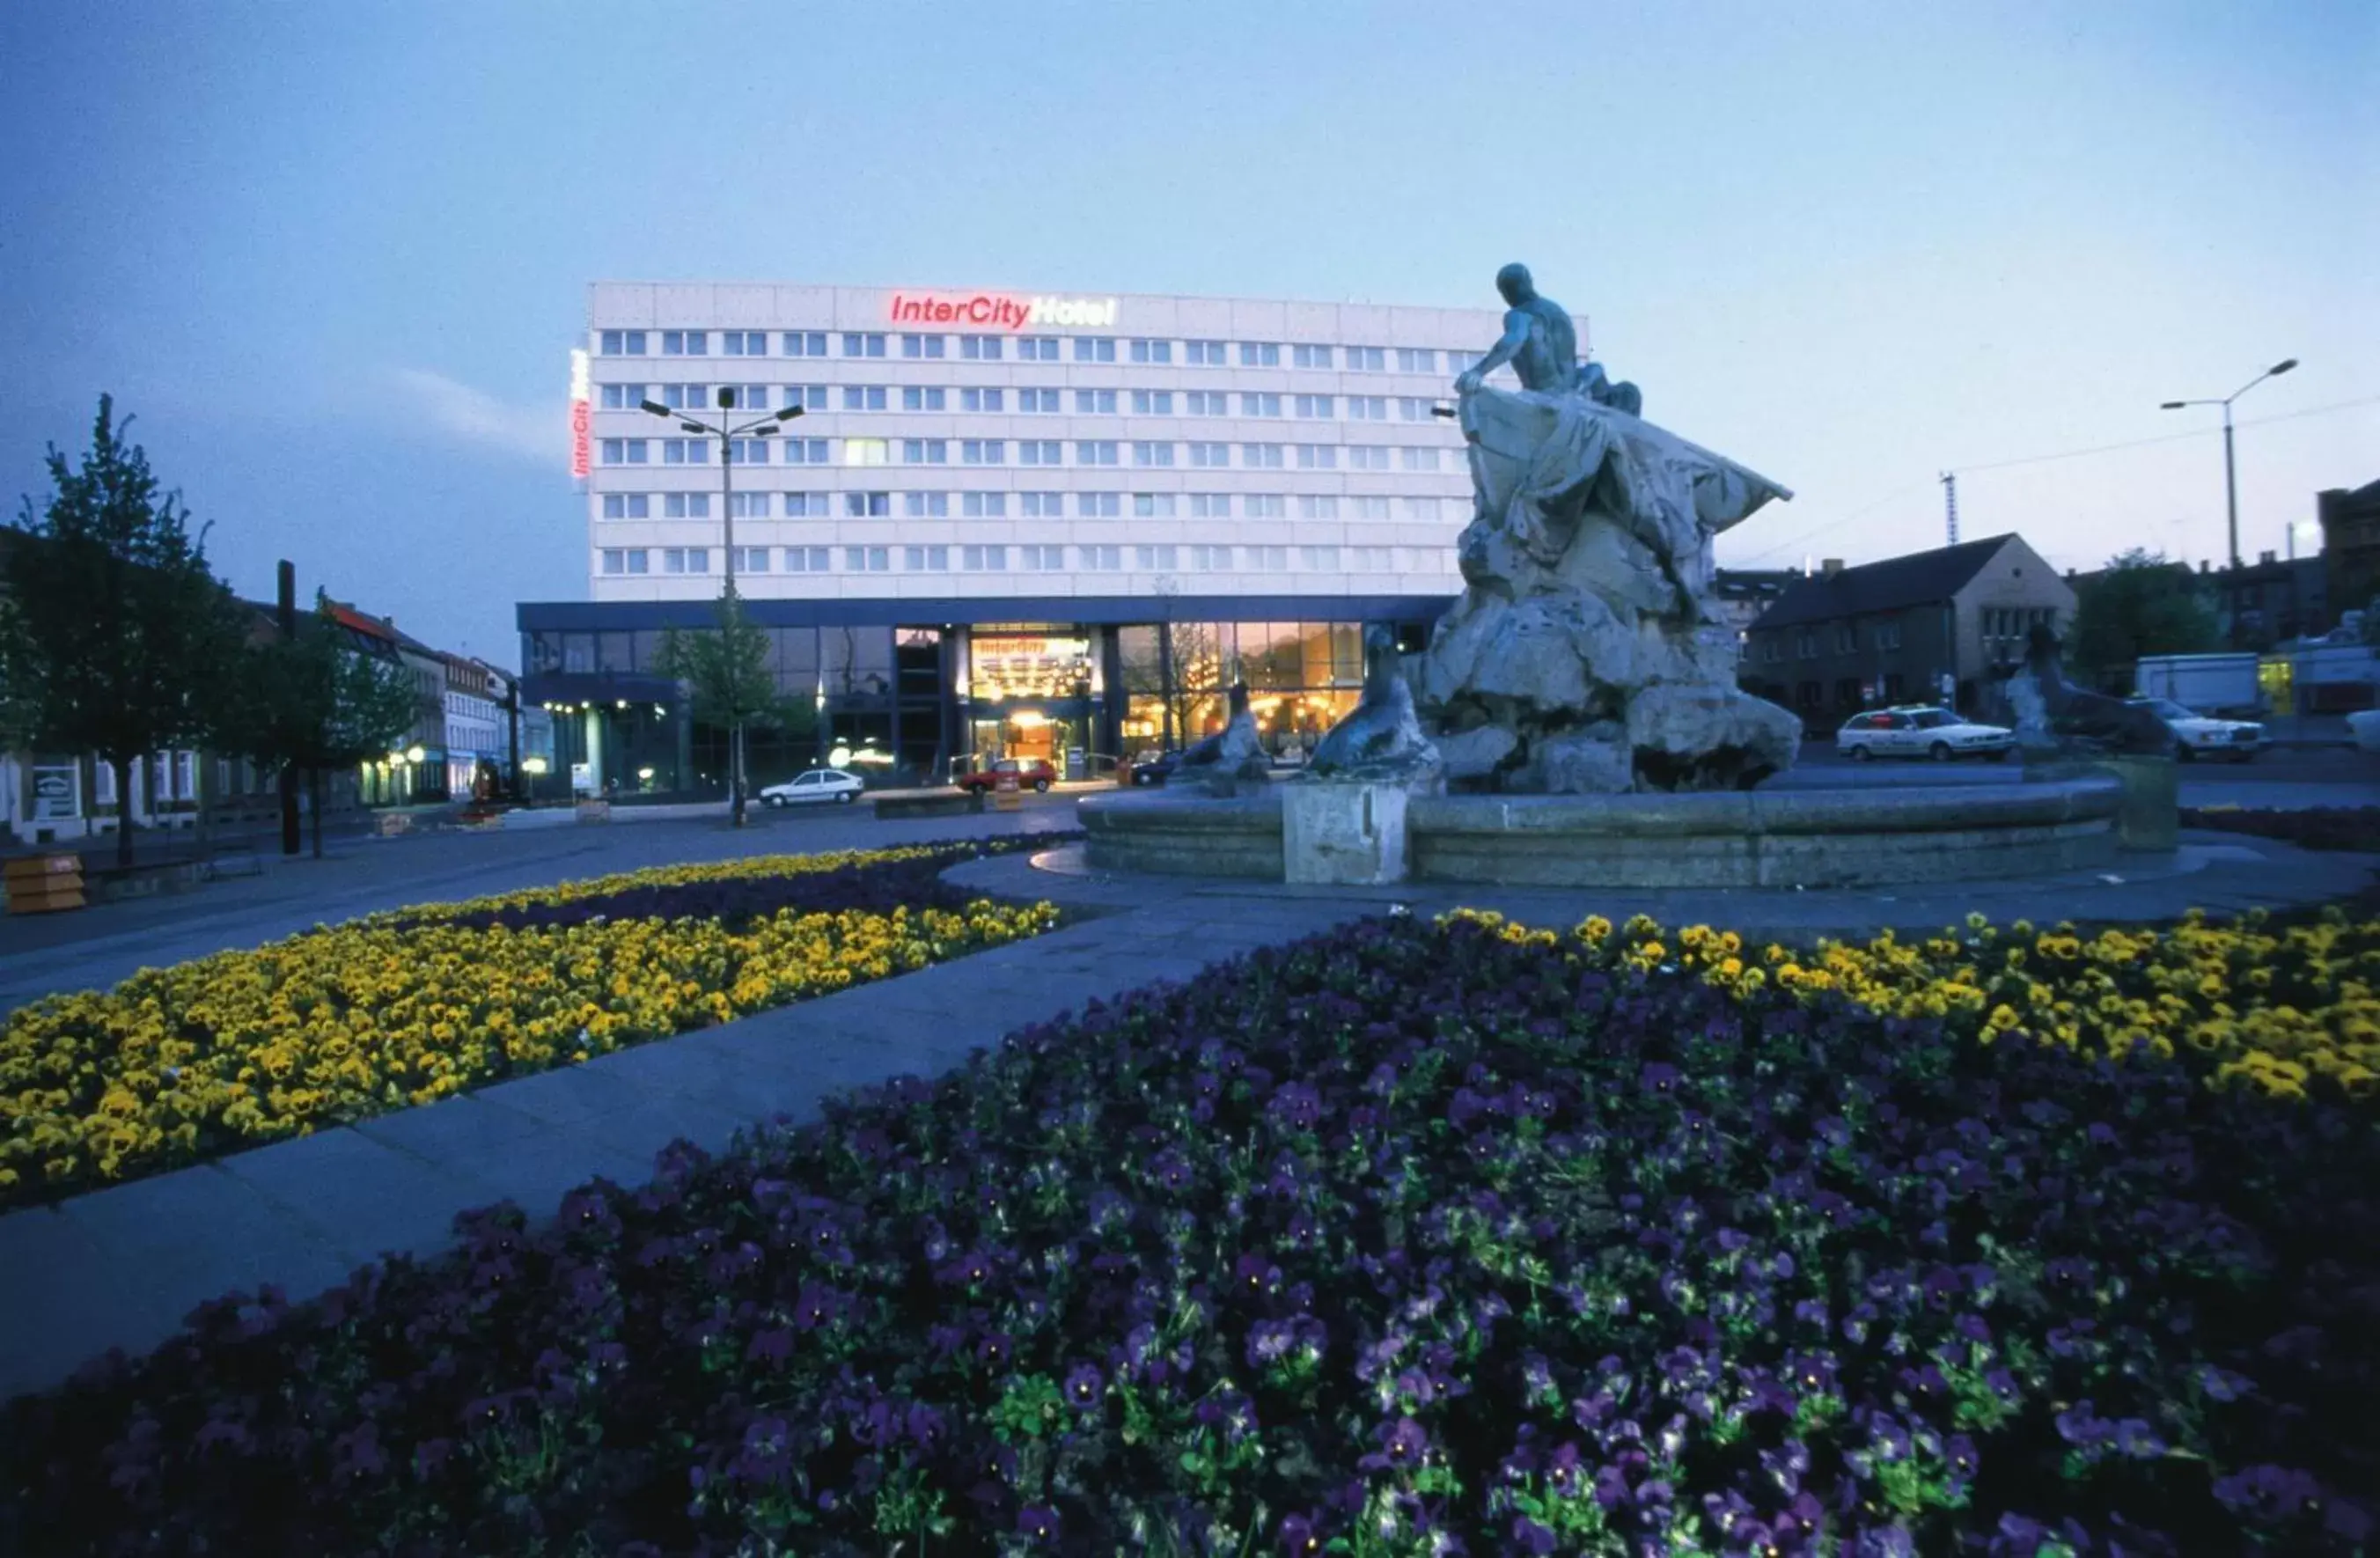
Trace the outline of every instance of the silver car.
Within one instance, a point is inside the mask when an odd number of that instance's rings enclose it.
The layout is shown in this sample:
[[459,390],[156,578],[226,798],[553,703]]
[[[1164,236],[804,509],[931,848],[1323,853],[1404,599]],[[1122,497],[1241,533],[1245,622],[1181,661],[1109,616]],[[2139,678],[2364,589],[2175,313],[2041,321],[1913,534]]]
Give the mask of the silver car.
[[859,776],[831,767],[808,771],[790,781],[764,787],[759,794],[762,801],[771,808],[822,803],[851,804],[865,788]]

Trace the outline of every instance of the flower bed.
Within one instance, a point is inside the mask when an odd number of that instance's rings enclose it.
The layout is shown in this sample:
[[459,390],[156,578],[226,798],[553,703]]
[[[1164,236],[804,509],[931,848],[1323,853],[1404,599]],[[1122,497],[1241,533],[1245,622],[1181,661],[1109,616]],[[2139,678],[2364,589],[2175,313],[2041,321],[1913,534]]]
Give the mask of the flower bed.
[[2288,810],[2241,809],[2238,807],[2184,808],[2179,815],[2181,826],[2239,833],[2291,843],[2302,848],[2380,853],[2380,807],[2309,809]]
[[584,1188],[537,1235],[509,1211],[480,1217],[454,1257],[370,1269],[318,1306],[222,1303],[137,1370],[113,1364],[0,1418],[0,1546],[48,1552],[723,1553],[2008,1553],[2353,1552],[2368,1542],[2380,1467],[2368,1407],[2380,1380],[2380,1146],[2362,1107],[2201,1085],[2215,1067],[2197,1053],[1973,1038],[1775,980],[1714,982],[1623,931],[1592,943],[1473,919],[1371,922],[1010,1041],[942,1083],[900,1080],[711,1161],[680,1148],[646,1188]]
[[1057,911],[970,903],[938,882],[939,870],[971,854],[1047,845],[1038,835],[966,844],[663,868],[452,905],[412,907],[138,975],[112,990],[50,997],[9,1015],[0,1044],[0,1211],[155,1173],[328,1126],[346,1123],[917,968],[1050,928]]

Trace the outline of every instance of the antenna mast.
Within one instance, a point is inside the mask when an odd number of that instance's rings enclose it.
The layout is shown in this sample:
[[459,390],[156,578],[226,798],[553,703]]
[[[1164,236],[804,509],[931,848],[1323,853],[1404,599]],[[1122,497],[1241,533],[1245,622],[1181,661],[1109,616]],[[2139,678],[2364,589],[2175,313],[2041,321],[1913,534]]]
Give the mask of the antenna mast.
[[1944,472],[1939,479],[1946,490],[1946,518],[1948,543],[1952,546],[1959,544],[1959,526],[1955,472]]

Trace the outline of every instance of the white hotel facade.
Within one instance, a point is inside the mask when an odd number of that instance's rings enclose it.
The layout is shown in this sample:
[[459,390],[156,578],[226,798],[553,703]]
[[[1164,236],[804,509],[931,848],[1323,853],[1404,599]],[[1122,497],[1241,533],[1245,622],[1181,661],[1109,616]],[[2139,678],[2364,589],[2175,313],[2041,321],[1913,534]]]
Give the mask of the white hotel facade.
[[[677,794],[714,785],[719,767],[650,670],[650,649],[667,627],[700,627],[722,587],[731,524],[736,588],[777,639],[780,677],[791,696],[810,691],[819,728],[753,761],[759,780],[832,745],[880,752],[917,771],[994,751],[1121,756],[1214,724],[1223,685],[1246,680],[1275,745],[1303,745],[1361,686],[1361,628],[1384,623],[1414,637],[1461,590],[1454,542],[1470,517],[1470,476],[1451,409],[1451,381],[1497,338],[1500,311],[1142,295],[1085,296],[974,289],[601,282],[589,287],[586,338],[574,360],[574,425],[586,499],[588,600],[521,605],[528,697],[568,714],[650,707],[666,731],[586,730],[581,783]],[[718,440],[638,408],[646,401],[737,427],[795,406],[803,415],[734,444],[722,471]]]

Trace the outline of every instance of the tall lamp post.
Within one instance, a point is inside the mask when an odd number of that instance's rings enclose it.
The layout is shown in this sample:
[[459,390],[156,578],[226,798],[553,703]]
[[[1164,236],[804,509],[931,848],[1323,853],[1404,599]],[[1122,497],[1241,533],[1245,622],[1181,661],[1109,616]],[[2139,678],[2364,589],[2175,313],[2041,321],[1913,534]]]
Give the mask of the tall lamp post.
[[[804,415],[804,408],[797,404],[731,429],[723,416],[717,427],[704,423],[685,413],[649,399],[640,402],[641,410],[660,418],[677,420],[683,431],[714,436],[720,439],[724,563],[722,599],[734,598],[735,590],[736,552],[734,538],[732,498],[733,439],[748,436],[768,438],[783,424]],[[732,825],[745,826],[745,732],[740,715],[731,728],[730,776]],[[733,408],[736,392],[723,385],[717,391],[717,403],[722,413]]]
[[2222,409],[2227,498],[2228,557],[2228,593],[2230,617],[2229,642],[2235,651],[2240,647],[2240,576],[2241,566],[2239,539],[2232,403],[2265,380],[2289,371],[2300,364],[2294,357],[2275,364],[2229,396],[2218,399],[2175,400],[2162,403],[2160,409],[2170,410],[2201,406],[2219,406]]

